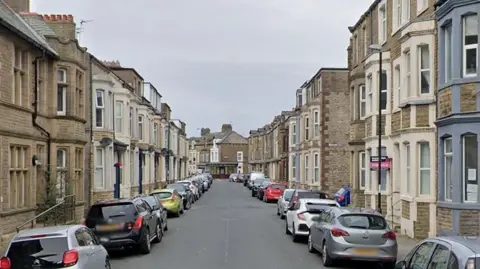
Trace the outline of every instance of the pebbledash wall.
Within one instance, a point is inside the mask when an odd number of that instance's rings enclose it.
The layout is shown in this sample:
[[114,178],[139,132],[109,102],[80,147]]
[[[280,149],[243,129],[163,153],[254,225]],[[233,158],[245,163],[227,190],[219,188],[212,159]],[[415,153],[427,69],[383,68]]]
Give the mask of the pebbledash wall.
[[[436,122],[438,133],[438,178],[437,231],[440,235],[449,234],[480,235],[480,195],[478,191],[479,183],[479,151],[478,142],[480,131],[480,96],[479,92],[480,76],[478,45],[480,4],[480,0],[468,0],[456,1],[451,0],[447,1],[440,1],[436,12],[438,32],[438,53],[439,57],[438,74],[438,118]],[[464,28],[468,29],[467,34],[478,37],[465,39]],[[468,56],[475,52],[472,61]]]

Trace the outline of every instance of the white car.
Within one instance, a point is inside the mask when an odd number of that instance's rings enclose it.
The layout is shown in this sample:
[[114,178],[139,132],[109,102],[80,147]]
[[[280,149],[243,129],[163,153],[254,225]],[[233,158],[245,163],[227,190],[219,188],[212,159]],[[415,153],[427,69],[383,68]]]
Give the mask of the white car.
[[295,203],[292,208],[288,208],[286,216],[285,230],[286,234],[291,234],[294,242],[298,241],[300,237],[307,237],[309,234],[311,226],[313,222],[311,219],[312,217],[321,213],[325,208],[332,207],[341,207],[335,200],[323,199],[300,199],[299,202]]
[[283,195],[277,200],[277,215],[280,216],[281,219],[284,219],[286,214],[289,203],[294,193],[295,189],[286,189],[283,191]]
[[184,180],[176,182],[179,183],[183,185],[187,186],[188,183],[188,186],[194,195],[196,201],[199,197],[199,191],[197,187],[191,182],[193,181],[187,180]]

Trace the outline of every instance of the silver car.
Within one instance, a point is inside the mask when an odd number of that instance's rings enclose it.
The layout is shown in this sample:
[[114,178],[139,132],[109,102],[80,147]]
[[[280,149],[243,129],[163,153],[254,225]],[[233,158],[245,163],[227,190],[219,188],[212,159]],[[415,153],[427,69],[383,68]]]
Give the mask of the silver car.
[[295,190],[296,189],[286,189],[283,191],[283,195],[277,200],[277,215],[280,216],[281,219],[284,219],[288,208],[289,203],[292,197]]
[[68,225],[62,226],[38,228],[25,231],[18,234],[11,241],[7,249],[5,257],[2,258],[2,264],[9,262],[11,268],[65,268],[76,269],[111,268],[108,254],[105,248],[99,242],[94,234],[87,227],[79,225]]
[[319,251],[322,256],[322,260],[325,267],[332,267],[337,260],[362,261],[367,261],[383,263],[384,268],[394,268],[395,263],[397,256],[397,247],[396,234],[389,229],[387,222],[383,216],[377,212],[371,209],[353,208],[332,208],[327,209],[312,219],[315,222],[311,225],[308,240],[308,250],[311,252]]

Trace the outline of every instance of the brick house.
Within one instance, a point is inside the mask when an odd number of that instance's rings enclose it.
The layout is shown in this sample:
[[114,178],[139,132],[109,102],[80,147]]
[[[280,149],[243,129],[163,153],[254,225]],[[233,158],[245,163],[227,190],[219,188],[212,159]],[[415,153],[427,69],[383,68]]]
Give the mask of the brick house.
[[210,132],[210,128],[201,128],[201,137],[193,137],[189,138],[191,149],[190,152],[193,156],[197,155],[196,162],[196,167],[203,170],[210,171],[215,178],[228,178],[229,175],[233,173],[242,173],[246,172],[245,164],[247,166],[248,156],[248,142],[246,138],[234,131],[231,124],[223,124],[220,132]]
[[438,118],[436,122],[438,135],[438,170],[437,233],[442,234],[452,234],[478,236],[480,229],[479,219],[480,215],[480,197],[478,192],[479,178],[479,152],[478,141],[480,132],[479,123],[480,100],[479,87],[480,69],[478,65],[478,37],[479,33],[478,24],[479,19],[478,12],[480,5],[479,1],[447,1],[437,1],[436,13],[438,40],[438,100]]
[[250,131],[248,140],[249,142],[249,172],[261,172],[266,173],[264,166],[265,159],[264,154],[265,145],[264,144],[265,128],[258,128],[258,129]]
[[[396,0],[376,0],[350,30],[352,34],[348,51],[351,99],[350,132],[350,177],[355,205],[377,208],[378,191],[382,194],[381,209],[394,228],[411,237],[423,238],[436,235],[436,148],[435,124],[436,114],[435,91],[436,72],[433,68],[436,64],[434,1]],[[381,155],[389,158],[391,165],[388,170],[383,170],[380,188],[376,170],[370,170],[370,157]],[[382,109],[382,150],[378,149],[378,108]],[[382,73],[379,72],[379,53],[370,49],[371,44],[382,45]],[[383,83],[379,85],[380,75]],[[376,101],[381,97],[381,102]]]

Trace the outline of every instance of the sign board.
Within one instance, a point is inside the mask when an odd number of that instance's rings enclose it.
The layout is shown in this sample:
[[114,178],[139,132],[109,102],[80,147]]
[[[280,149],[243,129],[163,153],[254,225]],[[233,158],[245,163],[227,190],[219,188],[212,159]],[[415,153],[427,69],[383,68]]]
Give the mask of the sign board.
[[[377,156],[371,156],[370,158],[370,162],[378,162],[379,157]],[[382,162],[387,160],[388,158],[388,156],[382,156],[380,157]]]
[[[386,159],[381,161],[380,165],[380,169],[390,169],[391,167],[392,159],[390,158],[386,158]],[[370,164],[370,169],[373,170],[379,169],[379,166],[378,157],[376,161],[371,161]]]

